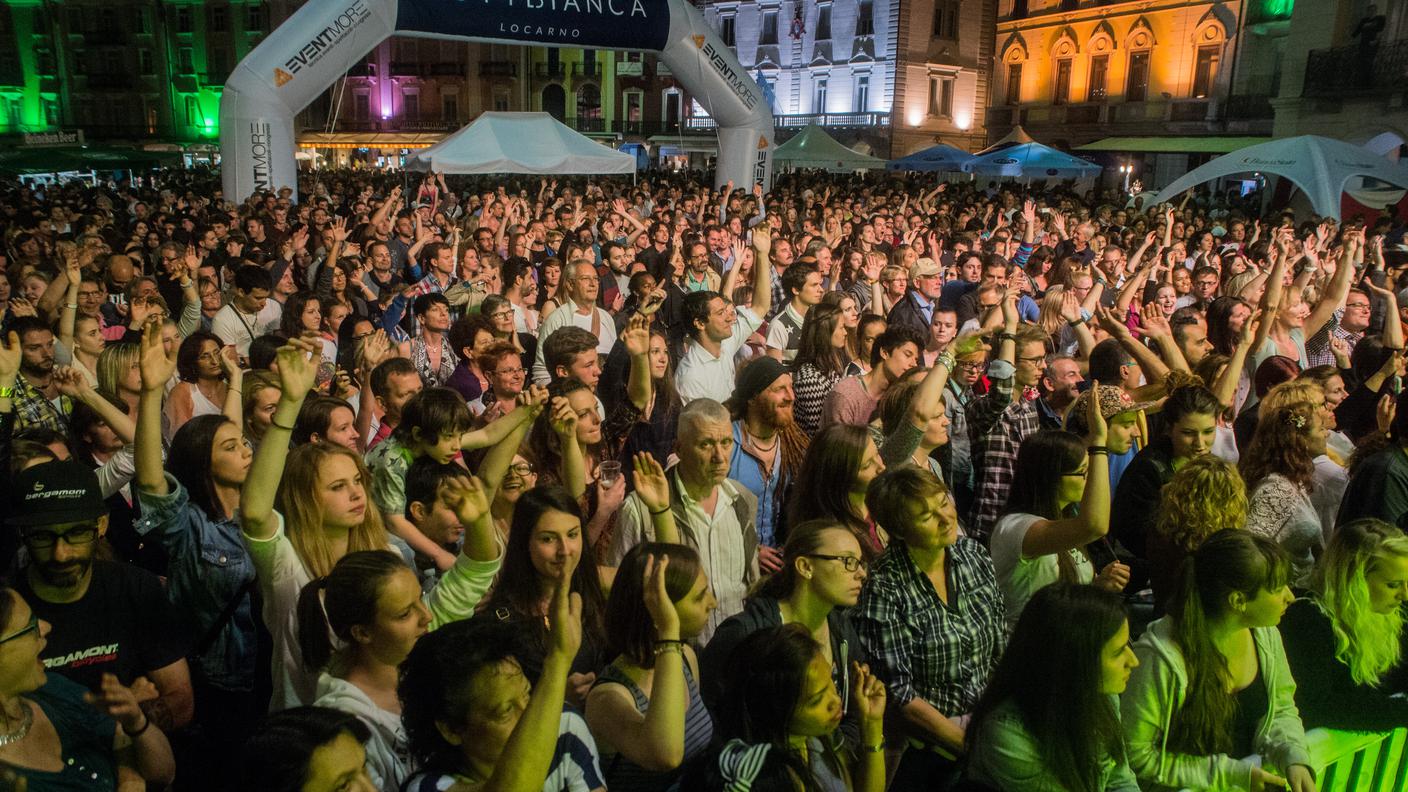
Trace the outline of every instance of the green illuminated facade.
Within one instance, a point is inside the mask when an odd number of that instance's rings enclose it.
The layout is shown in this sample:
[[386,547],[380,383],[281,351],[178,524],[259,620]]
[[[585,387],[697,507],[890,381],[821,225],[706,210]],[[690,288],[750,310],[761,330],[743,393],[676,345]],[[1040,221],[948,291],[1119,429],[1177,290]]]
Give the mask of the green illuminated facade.
[[0,0],[0,140],[28,133],[82,130],[86,139],[184,144],[216,142],[220,95],[229,71],[268,33],[269,17],[266,4],[255,2],[175,2],[152,0],[57,1],[53,0]]

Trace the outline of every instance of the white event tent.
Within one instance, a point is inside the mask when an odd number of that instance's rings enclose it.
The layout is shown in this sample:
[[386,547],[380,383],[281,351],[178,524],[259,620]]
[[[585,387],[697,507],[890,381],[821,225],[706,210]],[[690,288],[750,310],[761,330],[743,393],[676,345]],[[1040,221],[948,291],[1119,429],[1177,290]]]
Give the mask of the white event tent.
[[1343,192],[1359,188],[1349,182],[1357,177],[1367,177],[1399,187],[1408,188],[1408,166],[1384,158],[1363,147],[1326,137],[1308,135],[1274,140],[1240,149],[1212,160],[1180,177],[1162,190],[1154,202],[1166,202],[1198,184],[1234,174],[1249,173],[1273,174],[1289,180],[1304,193],[1316,214],[1340,219]]
[[431,146],[407,157],[406,166],[409,170],[430,170],[453,174],[523,173],[528,174],[635,174],[635,158],[632,154],[614,150],[576,132],[543,112],[485,112],[469,125]]

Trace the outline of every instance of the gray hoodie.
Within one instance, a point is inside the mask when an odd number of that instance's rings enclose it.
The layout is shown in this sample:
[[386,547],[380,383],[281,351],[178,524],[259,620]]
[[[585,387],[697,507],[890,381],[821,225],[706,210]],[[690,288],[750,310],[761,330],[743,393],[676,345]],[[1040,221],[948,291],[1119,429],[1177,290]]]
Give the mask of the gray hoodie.
[[[1177,789],[1210,790],[1249,790],[1252,769],[1257,766],[1256,756],[1241,760],[1226,755],[1196,756],[1169,751],[1168,740],[1173,714],[1183,706],[1188,680],[1184,659],[1173,637],[1170,616],[1153,622],[1134,646],[1139,662],[1121,699],[1121,712],[1129,763],[1145,791]],[[1282,772],[1294,764],[1312,767],[1302,723],[1294,699],[1295,687],[1277,628],[1252,628],[1260,665],[1271,706],[1262,721],[1253,745],[1264,766]]]

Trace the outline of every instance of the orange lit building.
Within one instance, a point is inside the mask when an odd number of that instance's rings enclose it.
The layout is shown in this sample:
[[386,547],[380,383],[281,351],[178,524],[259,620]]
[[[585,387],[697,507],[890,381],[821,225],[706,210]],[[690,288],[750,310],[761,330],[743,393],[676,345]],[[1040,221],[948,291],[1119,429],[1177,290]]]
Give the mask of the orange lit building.
[[998,140],[1019,124],[1038,141],[1090,157],[1106,166],[1106,178],[1119,177],[1121,165],[1134,168],[1134,177],[1151,187],[1166,183],[1207,158],[1268,138],[1274,121],[1270,98],[1278,94],[1280,53],[1289,24],[1291,0],[1177,0],[1118,2],[1107,0],[999,0],[992,97],[987,117],[988,140]]

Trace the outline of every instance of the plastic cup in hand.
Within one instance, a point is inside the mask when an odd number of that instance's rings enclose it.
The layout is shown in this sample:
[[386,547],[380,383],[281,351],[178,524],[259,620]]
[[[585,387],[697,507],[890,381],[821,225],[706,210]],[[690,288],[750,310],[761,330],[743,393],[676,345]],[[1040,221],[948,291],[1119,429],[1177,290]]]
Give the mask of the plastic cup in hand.
[[606,489],[611,489],[621,477],[622,473],[622,466],[619,461],[611,460],[600,462],[599,469],[599,481],[601,486]]

